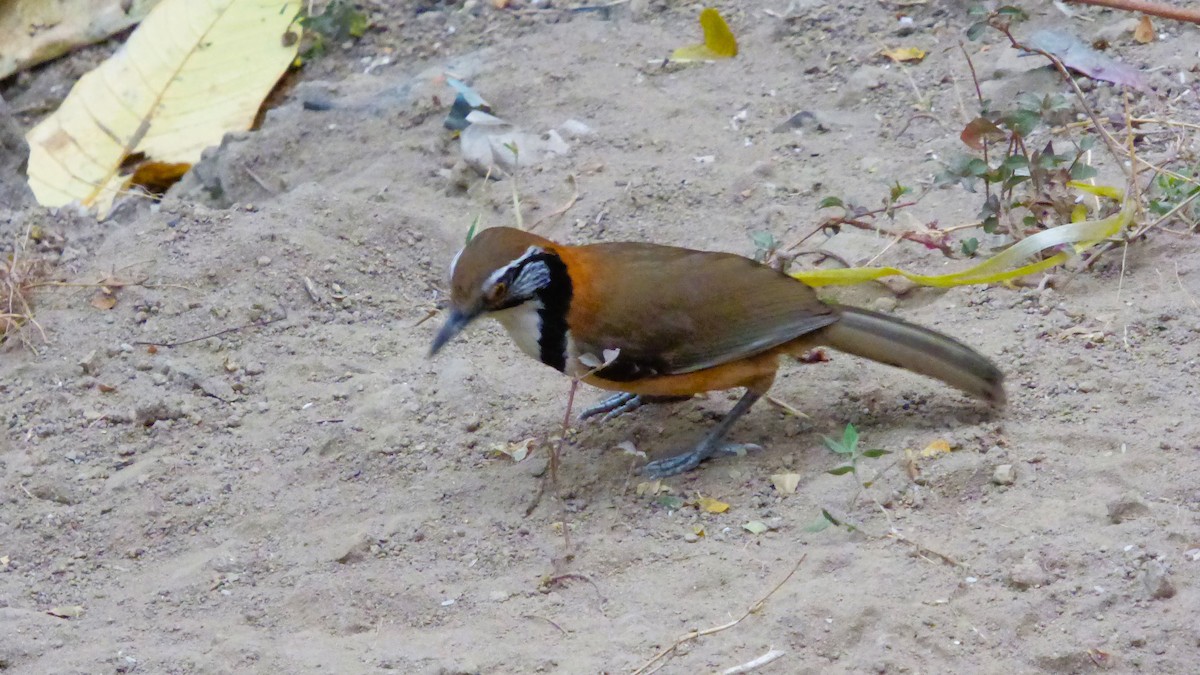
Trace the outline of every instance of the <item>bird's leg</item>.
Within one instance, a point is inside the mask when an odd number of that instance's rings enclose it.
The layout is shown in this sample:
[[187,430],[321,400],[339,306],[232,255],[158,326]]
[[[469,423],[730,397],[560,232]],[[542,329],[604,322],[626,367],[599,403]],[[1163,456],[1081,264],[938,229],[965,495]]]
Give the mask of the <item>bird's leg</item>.
[[736,444],[726,443],[724,439],[737,420],[744,415],[764,393],[748,389],[744,395],[716,426],[691,450],[674,456],[651,462],[643,467],[642,473],[654,478],[661,478],[682,473],[694,468],[703,461],[715,455],[743,454],[747,450],[762,449],[755,444]]
[[692,396],[646,396],[629,393],[619,393],[605,399],[596,405],[588,408],[580,413],[579,419],[583,420],[606,412],[600,422],[607,422],[625,413],[630,412],[648,403],[663,403],[689,400]]

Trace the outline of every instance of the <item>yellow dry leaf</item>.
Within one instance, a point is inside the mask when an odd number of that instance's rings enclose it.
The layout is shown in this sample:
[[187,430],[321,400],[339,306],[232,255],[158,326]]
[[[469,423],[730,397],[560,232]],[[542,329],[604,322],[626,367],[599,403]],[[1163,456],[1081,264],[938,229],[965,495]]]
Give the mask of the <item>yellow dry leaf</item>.
[[706,533],[705,529],[703,525],[695,524],[692,528],[693,533],[700,537],[705,537]]
[[770,478],[776,490],[780,493],[786,495],[794,494],[796,490],[801,477],[799,473],[783,473],[771,475]]
[[1134,30],[1133,35],[1135,41],[1141,44],[1147,44],[1156,40],[1157,36],[1155,32],[1149,16],[1143,14]]
[[900,62],[919,61],[923,60],[926,55],[925,51],[915,47],[907,47],[881,51],[883,55],[898,63]]
[[137,23],[159,0],[6,0],[0,4],[0,81],[14,73],[65,54],[72,49],[100,41]]
[[730,504],[708,497],[699,497],[697,500],[697,506],[706,512],[718,514],[723,513],[730,508]]
[[115,198],[127,188],[135,162],[126,162],[135,155],[160,164],[195,164],[204,148],[218,144],[227,132],[250,129],[262,101],[295,57],[299,41],[284,36],[297,29],[293,22],[302,4],[297,0],[161,0],[115,54],[79,80],[59,108],[25,136],[31,148],[28,166],[29,183],[40,204],[59,207],[75,201],[95,211],[98,218],[106,217]]
[[704,43],[677,48],[672,54],[670,60],[678,62],[701,61],[730,58],[738,54],[738,45],[735,37],[725,21],[716,9],[706,8],[701,11],[699,19],[704,35]]
[[928,458],[935,457],[942,454],[950,453],[952,449],[950,443],[943,439],[936,439],[928,444],[921,452],[920,455],[923,458]]

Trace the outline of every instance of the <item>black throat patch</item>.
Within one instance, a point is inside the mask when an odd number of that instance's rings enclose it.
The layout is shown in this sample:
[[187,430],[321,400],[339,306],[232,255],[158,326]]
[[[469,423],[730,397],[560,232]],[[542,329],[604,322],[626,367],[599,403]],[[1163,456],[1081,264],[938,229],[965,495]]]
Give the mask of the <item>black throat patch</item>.
[[531,259],[543,262],[550,271],[550,282],[535,293],[543,306],[539,309],[540,331],[538,341],[541,361],[561,372],[565,371],[566,363],[567,331],[567,317],[573,293],[573,286],[565,264],[557,255],[547,252],[535,256]]

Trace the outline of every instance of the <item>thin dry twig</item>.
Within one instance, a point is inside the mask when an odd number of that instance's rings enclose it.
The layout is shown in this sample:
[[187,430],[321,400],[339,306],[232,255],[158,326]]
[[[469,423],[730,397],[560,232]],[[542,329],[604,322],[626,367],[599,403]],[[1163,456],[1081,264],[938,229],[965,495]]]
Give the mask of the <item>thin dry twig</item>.
[[572,188],[573,193],[569,200],[561,207],[541,218],[529,226],[528,230],[532,231],[544,222],[550,219],[563,215],[577,203],[580,195],[576,178],[573,174],[568,174],[567,179]]
[[721,625],[706,629],[692,631],[678,638],[672,645],[661,651],[635,671],[631,675],[642,675],[651,672],[650,668],[673,653],[684,643],[709,635],[724,631],[737,625],[752,614],[761,610],[766,602],[770,598],[792,578],[806,558],[806,553],[797,560],[797,562],[785,577],[760,599],[749,607],[740,617]]
[[1093,5],[1146,14],[1179,21],[1200,24],[1200,9],[1182,8],[1144,0],[1067,0],[1072,3]]
[[522,618],[544,621],[560,631],[564,635],[568,635],[568,632],[557,623],[546,617],[538,615],[527,614],[522,616]]
[[14,240],[13,251],[4,265],[0,265],[0,293],[3,297],[0,301],[0,342],[12,334],[19,335],[22,342],[27,348],[37,354],[36,349],[20,330],[26,324],[35,326],[44,343],[49,341],[40,324],[35,320],[30,292],[42,283],[38,280],[48,272],[48,267],[44,262],[25,255],[27,242],[31,240],[32,226],[28,226],[23,236],[17,235]]
[[785,655],[784,650],[772,649],[760,656],[748,662],[730,668],[723,671],[722,675],[740,675],[752,672],[761,667],[771,663]]
[[140,345],[171,348],[216,337],[250,328],[263,327],[285,319],[287,315],[282,315],[268,319],[236,326],[211,333],[179,341],[171,342],[137,341],[131,343],[135,345]]

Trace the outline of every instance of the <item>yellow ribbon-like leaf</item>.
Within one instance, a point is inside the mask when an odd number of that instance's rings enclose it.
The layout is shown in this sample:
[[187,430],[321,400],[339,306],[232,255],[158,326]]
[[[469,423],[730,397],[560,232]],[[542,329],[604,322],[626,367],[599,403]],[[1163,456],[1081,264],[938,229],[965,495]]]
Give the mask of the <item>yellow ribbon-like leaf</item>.
[[[1104,219],[1073,222],[1039,232],[1018,242],[991,258],[964,271],[942,275],[918,275],[894,267],[811,270],[793,273],[792,276],[811,286],[848,285],[894,276],[901,276],[922,286],[947,287],[1000,282],[1032,274],[1052,268],[1104,240],[1117,235],[1131,224],[1136,208],[1136,200],[1126,199],[1120,211]],[[1100,196],[1124,199],[1117,188],[1102,186],[1098,187],[1072,182],[1071,187]],[[1023,265],[1019,265],[1040,252],[1071,244],[1072,251],[1061,251],[1041,261]]]
[[716,9],[706,7],[700,14],[699,20],[704,34],[704,44],[691,45],[675,49],[671,56],[671,60],[677,62],[702,61],[729,58],[737,55],[738,51],[737,41],[727,24]]
[[30,146],[29,183],[39,202],[48,207],[77,202],[94,210],[98,218],[105,218],[116,196],[125,190],[139,158],[158,163],[190,165],[199,160],[202,149],[219,143],[227,132],[250,128],[262,101],[295,57],[299,40],[292,23],[300,8],[299,0],[164,0],[146,17],[120,50],[77,82],[58,110],[26,134]]

